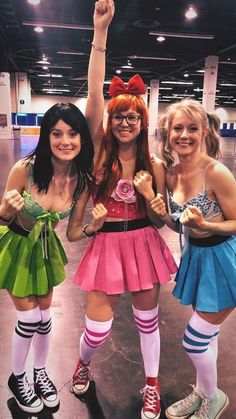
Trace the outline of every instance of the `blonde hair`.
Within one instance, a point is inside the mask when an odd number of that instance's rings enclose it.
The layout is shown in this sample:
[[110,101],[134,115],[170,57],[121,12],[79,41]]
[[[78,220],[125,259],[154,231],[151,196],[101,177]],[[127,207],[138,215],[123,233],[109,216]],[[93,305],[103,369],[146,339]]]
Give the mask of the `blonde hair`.
[[159,134],[161,145],[161,154],[166,164],[169,169],[173,166],[174,162],[174,157],[171,148],[169,144],[169,138],[171,126],[174,118],[177,111],[181,111],[183,113],[188,117],[196,122],[203,130],[207,130],[207,134],[205,140],[206,151],[209,156],[215,158],[220,158],[220,136],[219,132],[220,124],[220,120],[217,115],[213,114],[208,114],[200,103],[195,100],[186,98],[180,101],[181,102],[174,103],[168,106],[159,121]]

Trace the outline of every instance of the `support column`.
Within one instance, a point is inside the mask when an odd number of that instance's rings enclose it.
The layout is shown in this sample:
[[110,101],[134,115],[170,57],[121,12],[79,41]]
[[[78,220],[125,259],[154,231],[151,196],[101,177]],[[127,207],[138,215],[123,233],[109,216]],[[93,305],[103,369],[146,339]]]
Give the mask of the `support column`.
[[8,73],[3,72],[1,73],[0,74],[0,98],[1,96],[0,105],[0,140],[3,139],[10,139],[11,137],[11,101],[10,80],[10,74]]
[[203,95],[203,103],[202,101],[203,106],[207,113],[208,112],[213,112],[215,109],[215,105],[216,87],[217,83],[218,63],[218,56],[207,56],[205,62],[205,72],[204,76]]
[[23,113],[30,113],[31,111],[31,89],[30,82],[27,76],[27,73],[23,73],[21,72],[19,73],[15,73],[15,87],[16,107],[16,112]]
[[150,81],[150,91],[149,110],[149,128],[148,132],[150,136],[154,136],[156,134],[158,117],[158,110],[159,90],[159,80],[154,80],[154,79]]
[[144,94],[142,95],[141,96],[144,101],[147,107],[148,105],[148,86],[149,85],[145,84],[145,88],[146,90]]

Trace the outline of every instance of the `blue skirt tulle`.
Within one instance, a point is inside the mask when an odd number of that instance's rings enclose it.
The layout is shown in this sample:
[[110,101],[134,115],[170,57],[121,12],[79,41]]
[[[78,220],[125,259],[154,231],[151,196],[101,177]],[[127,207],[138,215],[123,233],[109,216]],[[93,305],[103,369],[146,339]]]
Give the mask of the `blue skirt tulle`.
[[227,308],[236,306],[236,236],[232,236],[226,241],[217,245],[209,247],[201,247],[189,244],[188,250],[182,258],[178,272],[175,279],[176,284],[172,294],[180,300],[181,304],[186,305],[193,304],[198,311],[213,312],[217,312]]

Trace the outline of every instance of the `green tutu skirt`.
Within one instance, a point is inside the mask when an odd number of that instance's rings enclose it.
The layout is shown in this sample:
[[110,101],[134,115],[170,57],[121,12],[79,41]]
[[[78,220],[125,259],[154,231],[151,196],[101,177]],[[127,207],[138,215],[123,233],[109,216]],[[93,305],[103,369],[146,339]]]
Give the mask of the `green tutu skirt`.
[[[41,236],[32,240],[31,234],[27,237],[15,233],[5,226],[0,226],[0,289],[8,289],[15,297],[24,297],[33,295],[38,296],[47,295],[51,288],[61,283],[66,277],[64,266],[68,261],[64,250],[55,230],[48,230],[47,237],[41,238]],[[41,243],[46,240],[47,250],[47,259],[44,252],[45,243]]]

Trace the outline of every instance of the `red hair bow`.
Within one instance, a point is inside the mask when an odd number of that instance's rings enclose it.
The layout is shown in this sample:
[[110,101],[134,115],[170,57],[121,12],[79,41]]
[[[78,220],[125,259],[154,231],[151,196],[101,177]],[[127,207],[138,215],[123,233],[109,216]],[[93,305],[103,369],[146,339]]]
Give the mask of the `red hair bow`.
[[119,77],[115,76],[112,78],[111,83],[109,89],[109,93],[110,97],[115,97],[121,94],[126,94],[137,95],[144,94],[146,90],[145,87],[144,83],[142,79],[139,75],[140,74],[136,74],[129,80],[127,84],[122,81]]

